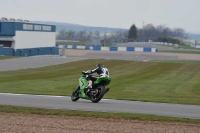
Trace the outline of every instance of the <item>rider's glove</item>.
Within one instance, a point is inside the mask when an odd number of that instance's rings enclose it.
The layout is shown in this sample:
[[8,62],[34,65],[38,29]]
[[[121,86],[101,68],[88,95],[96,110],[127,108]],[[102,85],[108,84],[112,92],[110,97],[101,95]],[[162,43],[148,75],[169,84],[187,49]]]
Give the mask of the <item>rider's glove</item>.
[[85,72],[89,74],[90,72],[91,74],[91,70],[89,70]]
[[84,71],[82,71],[82,74],[86,74],[86,72]]
[[83,71],[82,74],[89,74],[93,71],[89,70],[87,71]]

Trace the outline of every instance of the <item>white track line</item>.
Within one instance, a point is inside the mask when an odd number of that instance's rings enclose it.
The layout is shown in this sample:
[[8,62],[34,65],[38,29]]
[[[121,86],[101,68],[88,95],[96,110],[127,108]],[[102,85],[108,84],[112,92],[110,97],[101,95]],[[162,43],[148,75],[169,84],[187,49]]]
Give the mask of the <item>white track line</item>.
[[[60,96],[46,95],[41,95],[27,94],[21,94],[7,93],[0,93],[0,95],[7,95],[20,96],[28,96],[32,95],[30,96],[44,97],[51,97],[58,98],[71,97],[69,96]],[[110,99],[101,99],[104,100],[112,100]]]

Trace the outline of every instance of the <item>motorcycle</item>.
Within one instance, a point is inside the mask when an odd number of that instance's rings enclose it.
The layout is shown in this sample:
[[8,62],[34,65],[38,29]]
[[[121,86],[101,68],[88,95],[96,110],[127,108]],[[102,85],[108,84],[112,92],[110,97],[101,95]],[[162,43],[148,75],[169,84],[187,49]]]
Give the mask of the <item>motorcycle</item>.
[[88,82],[87,79],[86,79],[89,74],[88,74],[84,72],[83,71],[79,79],[79,84],[74,90],[71,96],[71,100],[75,102],[76,101],[80,98],[90,100],[94,103],[98,103],[109,90],[109,88],[104,88],[111,82],[111,78],[108,76],[103,77],[99,77],[94,81],[93,82],[92,87],[89,92],[88,89],[85,88],[88,86]]

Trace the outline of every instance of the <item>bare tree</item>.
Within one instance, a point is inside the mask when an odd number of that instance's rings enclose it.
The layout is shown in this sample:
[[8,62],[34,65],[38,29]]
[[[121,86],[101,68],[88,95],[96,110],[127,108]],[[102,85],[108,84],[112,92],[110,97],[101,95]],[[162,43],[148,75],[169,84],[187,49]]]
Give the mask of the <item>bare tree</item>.
[[155,38],[156,36],[156,29],[153,24],[148,24],[144,26],[143,31],[144,40],[147,41],[152,38]]
[[82,30],[84,31],[79,31],[79,35],[80,39],[84,39],[84,38],[86,35],[86,30]]
[[95,38],[99,39],[100,37],[100,32],[99,31],[95,31],[94,35],[95,33]]
[[91,31],[90,30],[87,34],[87,38],[89,39],[93,37],[93,32]]
[[76,32],[72,30],[71,29],[68,33],[68,37],[71,39],[74,39],[75,38],[75,34]]
[[66,31],[65,30],[61,30],[58,35],[57,38],[63,40],[61,39],[65,39],[65,35]]

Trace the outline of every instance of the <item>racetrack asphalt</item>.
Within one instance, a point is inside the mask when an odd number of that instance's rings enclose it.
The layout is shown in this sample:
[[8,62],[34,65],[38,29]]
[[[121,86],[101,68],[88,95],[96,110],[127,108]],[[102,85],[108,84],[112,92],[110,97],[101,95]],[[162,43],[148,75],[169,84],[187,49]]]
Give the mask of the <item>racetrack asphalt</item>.
[[101,112],[115,112],[120,113],[118,112],[128,113],[149,114],[151,114],[159,116],[166,116],[184,118],[200,119],[200,106],[189,105],[171,104],[162,103],[142,102],[131,101],[119,100],[114,100],[104,99],[102,100],[98,103],[93,103],[89,100],[84,100],[80,99],[76,102],[72,102],[70,97],[64,96],[60,96],[28,95],[18,94],[0,93],[0,104],[3,105],[8,105],[26,107],[31,107],[44,108],[51,109],[72,110],[90,111]]
[[22,69],[35,68],[48,66],[52,65],[56,65],[70,62],[82,60],[86,59],[87,58],[79,57],[72,57],[66,58],[68,57],[62,58],[63,57],[56,58],[40,57],[42,58],[38,57],[24,57],[20,58],[16,58],[3,60],[0,60],[0,71],[4,71],[17,70]]

